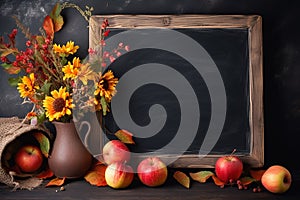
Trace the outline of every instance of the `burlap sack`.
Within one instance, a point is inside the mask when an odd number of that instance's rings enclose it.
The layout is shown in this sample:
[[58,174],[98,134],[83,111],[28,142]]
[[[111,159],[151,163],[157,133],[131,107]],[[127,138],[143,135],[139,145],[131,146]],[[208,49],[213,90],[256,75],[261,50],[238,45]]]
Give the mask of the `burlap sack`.
[[16,141],[20,138],[24,136],[24,134],[28,134],[33,131],[41,131],[46,135],[50,135],[47,129],[39,126],[35,126],[23,123],[16,117],[10,118],[0,118],[0,161],[1,159],[0,166],[0,182],[1,182],[15,189],[26,189],[30,190],[38,186],[42,183],[42,180],[37,178],[33,176],[28,176],[20,178],[20,176],[16,174],[12,171],[7,170],[5,165],[3,161],[4,159],[4,152],[6,152],[8,148],[14,148]]

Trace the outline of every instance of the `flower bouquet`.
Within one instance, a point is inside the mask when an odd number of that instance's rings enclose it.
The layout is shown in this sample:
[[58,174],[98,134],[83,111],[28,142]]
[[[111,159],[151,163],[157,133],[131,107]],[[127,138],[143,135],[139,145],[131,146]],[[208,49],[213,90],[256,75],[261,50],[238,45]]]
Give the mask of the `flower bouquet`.
[[[7,73],[20,75],[18,77],[9,79],[10,84],[17,87],[21,97],[24,98],[24,103],[33,103],[33,110],[27,114],[26,119],[30,119],[33,124],[49,121],[70,122],[70,120],[75,118],[73,110],[80,111],[76,117],[82,117],[83,112],[94,111],[102,111],[104,116],[109,110],[109,104],[112,98],[116,93],[116,85],[119,81],[111,70],[104,71],[106,52],[97,52],[89,48],[89,56],[98,57],[92,63],[87,60],[82,60],[78,57],[74,56],[79,47],[73,41],[69,41],[65,44],[56,44],[54,40],[55,32],[59,31],[63,26],[64,21],[61,15],[61,11],[66,8],[71,7],[76,8],[87,21],[91,14],[92,8],[86,7],[88,9],[84,11],[75,5],[70,3],[65,3],[61,4],[57,3],[50,14],[45,17],[43,25],[40,29],[40,34],[36,35],[30,34],[29,29],[22,25],[20,20],[14,17],[17,25],[22,31],[27,39],[25,51],[19,50],[16,46],[15,38],[18,31],[15,28],[8,36],[8,42],[5,42],[4,38],[0,36],[0,49],[2,65]],[[101,29],[101,40],[99,43],[100,48],[104,43],[104,39],[109,33],[107,20],[104,20]],[[112,56],[108,56],[107,59]]]
[[[119,80],[114,75],[113,71],[106,69],[107,61],[113,62],[116,56],[120,56],[122,51],[128,51],[128,47],[120,43],[113,53],[103,51],[104,39],[109,35],[108,25],[108,21],[104,19],[100,30],[101,36],[99,43],[99,49],[89,49],[89,55],[88,59],[81,59],[75,55],[79,47],[74,41],[69,41],[65,44],[55,44],[55,33],[63,27],[64,22],[61,13],[62,10],[69,7],[77,9],[87,21],[91,15],[92,8],[86,7],[88,9],[84,11],[75,4],[67,3],[57,3],[52,10],[50,14],[46,16],[40,29],[40,34],[36,35],[31,34],[28,28],[23,25],[20,20],[15,17],[14,18],[18,27],[23,33],[27,39],[26,45],[26,49],[23,51],[17,48],[15,38],[18,31],[15,28],[8,36],[8,42],[4,41],[4,37],[0,37],[0,48],[2,67],[10,74],[18,75],[17,77],[9,79],[10,84],[17,87],[21,97],[24,98],[24,103],[31,103],[33,107],[24,120],[28,120],[34,125],[42,124],[47,121],[53,122],[56,128],[56,138],[53,145],[52,151],[48,160],[49,166],[56,176],[60,177],[77,178],[83,176],[89,168],[92,160],[92,156],[83,145],[75,130],[74,122],[78,121],[87,112],[96,112],[101,113],[100,117],[105,116],[110,110],[109,104],[116,93],[116,86]],[[62,134],[58,133],[61,129]],[[75,147],[74,148],[74,144],[79,144]]]

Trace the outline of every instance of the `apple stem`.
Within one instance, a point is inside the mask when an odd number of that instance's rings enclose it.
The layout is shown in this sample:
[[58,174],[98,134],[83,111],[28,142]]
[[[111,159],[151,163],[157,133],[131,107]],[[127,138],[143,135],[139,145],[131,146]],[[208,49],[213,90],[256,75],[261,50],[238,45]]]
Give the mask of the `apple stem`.
[[236,148],[235,150],[234,148],[230,155],[231,156],[236,152]]

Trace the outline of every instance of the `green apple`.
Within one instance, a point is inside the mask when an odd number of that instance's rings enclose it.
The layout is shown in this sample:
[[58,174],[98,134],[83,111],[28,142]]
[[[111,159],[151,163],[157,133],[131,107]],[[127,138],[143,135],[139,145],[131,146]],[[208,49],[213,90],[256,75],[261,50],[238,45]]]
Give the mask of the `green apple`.
[[291,174],[285,167],[278,165],[274,165],[270,167],[264,172],[264,173],[261,179],[262,185],[269,191],[273,193],[283,193],[287,191],[290,188],[292,180]]

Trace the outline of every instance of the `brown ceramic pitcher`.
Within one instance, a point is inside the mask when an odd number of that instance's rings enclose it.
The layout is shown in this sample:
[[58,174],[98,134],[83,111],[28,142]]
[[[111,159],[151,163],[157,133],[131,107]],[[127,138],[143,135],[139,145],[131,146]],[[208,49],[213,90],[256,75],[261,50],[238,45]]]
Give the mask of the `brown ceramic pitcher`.
[[48,160],[49,167],[57,177],[64,178],[62,177],[71,178],[79,178],[84,176],[89,169],[91,165],[92,161],[92,156],[83,144],[79,136],[75,126],[74,122],[66,123],[57,122],[53,122],[56,129],[56,136],[51,153]]

